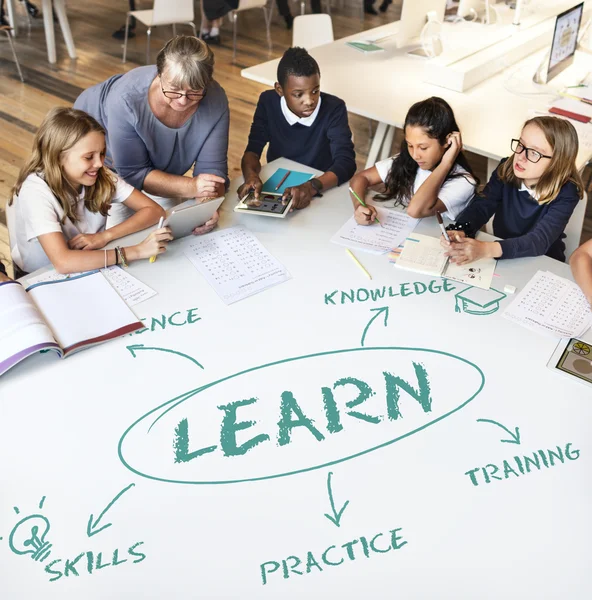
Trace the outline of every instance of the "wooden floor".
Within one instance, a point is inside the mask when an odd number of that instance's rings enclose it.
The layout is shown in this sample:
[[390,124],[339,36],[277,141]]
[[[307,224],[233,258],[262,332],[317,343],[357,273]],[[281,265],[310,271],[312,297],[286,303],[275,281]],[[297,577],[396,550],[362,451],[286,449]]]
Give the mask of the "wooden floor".
[[[84,89],[111,76],[145,64],[146,35],[142,24],[137,26],[137,37],[128,42],[128,63],[121,64],[122,42],[112,38],[111,33],[125,22],[126,0],[96,0],[92,2],[68,2],[68,14],[78,54],[78,60],[70,60],[56,23],[58,63],[52,67],[47,61],[42,19],[33,20],[28,34],[22,2],[16,2],[21,29],[16,40],[16,47],[26,81],[21,83],[16,72],[10,49],[4,38],[0,39],[0,255],[9,259],[4,207],[20,168],[30,152],[34,133],[49,109],[57,105],[70,106]],[[236,64],[232,64],[232,27],[226,19],[222,32],[222,45],[214,48],[216,58],[215,77],[227,92],[230,106],[229,174],[231,178],[240,174],[240,159],[244,150],[252,117],[258,96],[266,87],[241,78],[240,70],[279,56],[291,43],[291,35],[275,7],[272,25],[273,51],[269,55],[261,25],[262,17],[259,10],[248,11],[239,15],[239,48]],[[395,0],[386,13],[360,19],[359,0],[333,0],[332,19],[336,39],[398,19],[402,0]],[[350,123],[354,132],[358,166],[364,166],[370,142],[369,120],[350,114]],[[173,33],[169,27],[156,27],[152,33],[153,62],[158,50]],[[485,160],[477,156],[469,156],[474,168],[481,179],[485,178]],[[582,240],[592,237],[592,203],[590,204]],[[150,8],[152,0],[139,0],[136,8]],[[293,14],[299,9],[299,3],[291,2]],[[364,74],[357,74],[357,85],[364,83],[358,78]]]

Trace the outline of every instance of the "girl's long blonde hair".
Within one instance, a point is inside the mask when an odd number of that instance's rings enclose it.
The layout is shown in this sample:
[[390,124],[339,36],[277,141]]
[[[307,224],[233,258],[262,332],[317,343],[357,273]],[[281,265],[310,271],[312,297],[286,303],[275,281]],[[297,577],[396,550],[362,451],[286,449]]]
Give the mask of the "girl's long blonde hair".
[[[558,195],[561,189],[566,183],[571,182],[575,184],[578,190],[579,198],[583,199],[584,185],[582,179],[576,167],[576,159],[578,151],[578,139],[576,130],[569,121],[557,117],[545,116],[538,116],[526,121],[523,127],[532,124],[540,128],[552,149],[552,157],[546,169],[536,185],[536,191],[539,204],[545,204],[554,200]],[[498,174],[501,180],[505,183],[511,184],[519,188],[522,182],[513,172],[513,161],[510,157],[498,169]]]
[[[47,185],[63,207],[64,213],[63,223],[67,217],[74,223],[78,220],[76,208],[80,195],[74,184],[67,179],[62,168],[63,154],[89,133],[98,132],[105,135],[105,130],[93,117],[80,110],[64,107],[59,107],[51,110],[46,116],[34,138],[32,155],[22,168],[12,192],[9,204],[12,204],[14,197],[18,195],[25,180],[31,173],[42,174]],[[92,186],[85,186],[84,204],[87,210],[107,216],[115,190],[114,178],[105,167],[100,167],[96,181]]]

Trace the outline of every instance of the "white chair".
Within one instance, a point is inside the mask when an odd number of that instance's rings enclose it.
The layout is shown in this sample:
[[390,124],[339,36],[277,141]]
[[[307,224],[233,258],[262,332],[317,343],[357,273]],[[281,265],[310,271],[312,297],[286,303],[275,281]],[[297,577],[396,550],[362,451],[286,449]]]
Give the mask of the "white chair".
[[16,52],[14,45],[11,31],[11,27],[7,26],[0,26],[0,31],[6,34],[9,43],[14,59],[15,63],[21,82],[24,82],[23,74],[22,73]]
[[312,48],[333,42],[334,38],[331,16],[323,13],[321,14],[312,14],[299,16],[295,17],[293,24],[293,35],[292,46],[302,47],[308,50]]
[[194,35],[197,37],[197,33],[194,21],[194,5],[193,0],[154,0],[153,9],[129,11],[126,18],[123,58],[122,62],[126,62],[127,47],[130,19],[133,17],[147,26],[146,64],[150,64],[150,51],[151,27],[159,25],[173,25],[173,34],[176,35],[176,24],[185,24],[192,27]]
[[238,13],[241,12],[252,9],[261,9],[263,12],[269,51],[272,52],[272,43],[270,31],[271,11],[267,9],[267,0],[239,0],[238,8],[232,11],[229,16],[233,24],[233,51],[232,62],[235,61],[236,53],[237,25]]
[[569,259],[572,254],[579,246],[584,222],[588,198],[586,193],[584,193],[584,197],[578,203],[573,213],[572,214],[564,232],[566,236],[564,240],[566,251],[565,250],[566,261],[569,261]]

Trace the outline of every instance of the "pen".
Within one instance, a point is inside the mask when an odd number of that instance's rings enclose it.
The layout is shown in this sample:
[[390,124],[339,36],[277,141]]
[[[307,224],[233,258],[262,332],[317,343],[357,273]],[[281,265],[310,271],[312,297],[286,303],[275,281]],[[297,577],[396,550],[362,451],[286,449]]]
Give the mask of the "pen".
[[[162,228],[164,221],[164,217],[161,217],[158,224],[157,229],[158,229]],[[157,257],[156,255],[152,256],[151,256],[149,260],[150,263],[154,263]]]
[[446,241],[450,242],[451,241],[449,236],[444,226],[442,218],[440,212],[436,212],[436,214],[439,225],[446,240]]
[[283,177],[279,183],[275,188],[275,191],[278,191],[284,183],[288,177],[291,173],[292,172],[288,170]]
[[345,250],[363,272],[368,278],[368,279],[372,280],[372,276],[370,274],[360,262],[352,252],[348,249]]
[[592,104],[592,100],[588,98],[578,96],[563,92],[560,92],[560,96],[569,98],[578,101],[588,104]]
[[[362,206],[367,207],[367,205],[352,188],[350,185],[349,190],[352,193],[356,199]],[[375,221],[381,225],[382,226],[378,217],[375,217]]]

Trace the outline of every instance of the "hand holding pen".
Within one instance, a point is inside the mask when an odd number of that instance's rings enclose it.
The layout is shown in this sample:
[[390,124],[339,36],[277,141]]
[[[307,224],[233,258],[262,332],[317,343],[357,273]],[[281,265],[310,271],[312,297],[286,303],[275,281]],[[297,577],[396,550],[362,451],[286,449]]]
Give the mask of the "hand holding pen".
[[349,190],[359,204],[354,213],[354,217],[357,223],[361,225],[369,225],[375,222],[382,226],[378,217],[377,212],[374,206],[369,205],[361,199],[361,198],[350,185]]

